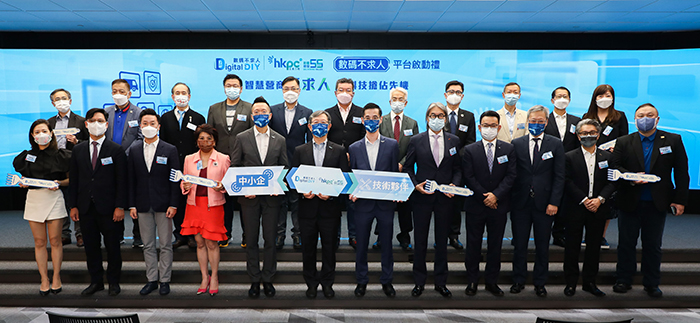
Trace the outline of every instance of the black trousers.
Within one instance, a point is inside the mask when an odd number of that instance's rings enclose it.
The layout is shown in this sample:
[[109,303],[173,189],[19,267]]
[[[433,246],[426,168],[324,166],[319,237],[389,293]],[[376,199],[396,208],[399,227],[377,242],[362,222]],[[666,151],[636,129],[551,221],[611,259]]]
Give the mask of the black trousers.
[[458,239],[461,233],[462,219],[462,212],[464,209],[465,197],[457,195],[451,199],[453,205],[452,207],[450,225],[449,238],[453,238]]
[[[247,271],[253,283],[261,281],[267,283],[271,283],[276,271],[277,266],[275,241],[277,234],[277,228],[279,212],[279,206],[274,207],[263,201],[259,201],[251,205],[241,205],[241,213],[246,225],[249,229],[246,234],[246,239]],[[259,240],[261,223],[264,246],[263,255],[263,266],[261,272],[260,265],[260,253],[258,244]],[[259,196],[255,199],[260,199],[267,198],[267,196]]]
[[621,211],[618,219],[619,239],[618,248],[617,281],[628,284],[632,284],[632,278],[636,272],[636,245],[641,232],[642,252],[641,267],[641,271],[643,275],[643,285],[652,287],[659,286],[661,273],[660,268],[662,253],[661,247],[666,217],[666,211],[658,211],[652,201],[640,201],[633,213],[629,212]]
[[[340,224],[340,216],[320,216],[316,214],[307,215],[299,217],[300,235],[302,244],[303,276],[308,287],[316,287],[320,284],[324,286],[329,286],[333,285],[335,277],[336,260],[335,247],[337,240],[337,228]],[[321,241],[321,259],[322,265],[320,273],[317,269],[317,248],[319,236]]]
[[[426,257],[429,231],[432,213],[435,218],[434,229],[435,243],[434,276],[434,285],[446,285],[448,273],[447,250],[447,242],[453,204],[451,200],[437,196],[433,203],[428,204],[418,203],[413,203],[413,215],[415,228],[414,237],[414,253],[413,272],[414,280],[416,285],[425,285],[427,278],[427,272]],[[443,194],[437,192],[434,194]]]
[[555,239],[565,238],[567,234],[566,233],[566,229],[567,225],[570,215],[568,214],[569,210],[566,203],[562,203],[562,204],[559,208],[558,212],[554,216],[554,221],[552,227],[552,238]]
[[102,264],[103,260],[101,248],[102,237],[103,238],[108,259],[108,265],[106,273],[108,284],[118,284],[120,280],[122,261],[120,250],[120,239],[123,232],[123,221],[113,222],[113,214],[102,214],[98,213],[93,202],[91,202],[87,213],[80,214],[80,224],[83,235],[84,247],[86,255],[88,271],[91,277],[91,283],[99,284],[103,284],[103,278],[104,270]]
[[582,275],[582,280],[584,284],[591,283],[595,283],[595,279],[598,273],[599,267],[600,247],[606,220],[606,218],[598,218],[595,213],[590,212],[583,205],[577,205],[569,208],[566,230],[564,270],[566,284],[573,286],[577,284],[579,276],[579,266],[578,264],[584,227],[586,243]]
[[[397,239],[400,243],[405,242],[411,244],[410,233],[413,229],[413,225],[412,204],[411,200],[404,201],[406,202],[397,203],[396,212],[397,210],[400,231],[397,235]],[[375,225],[374,234],[378,235],[379,233],[376,222]]]
[[466,234],[467,232],[465,259],[465,266],[467,274],[467,281],[470,283],[478,283],[480,271],[479,264],[481,258],[482,240],[484,229],[487,228],[487,251],[485,277],[485,283],[490,284],[496,284],[499,276],[501,265],[501,252],[504,233],[507,220],[507,213],[487,208],[482,213],[475,213],[467,212],[466,219]]

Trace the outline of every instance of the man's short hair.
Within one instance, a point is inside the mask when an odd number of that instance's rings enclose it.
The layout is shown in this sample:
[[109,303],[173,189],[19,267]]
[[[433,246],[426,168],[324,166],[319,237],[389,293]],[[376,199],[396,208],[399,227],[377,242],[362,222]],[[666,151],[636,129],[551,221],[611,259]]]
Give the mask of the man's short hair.
[[636,108],[635,113],[635,115],[637,111],[642,108],[647,106],[650,107],[654,108],[657,112],[657,116],[658,114],[658,110],[653,104],[649,103],[645,103]]
[[389,100],[391,101],[392,98],[392,94],[394,91],[398,91],[404,94],[406,101],[408,96],[408,92],[405,88],[401,87],[397,87],[390,89],[390,93]]
[[482,119],[485,117],[493,117],[497,118],[497,120],[500,124],[500,116],[496,111],[490,110],[488,110],[481,114],[479,123],[481,124]]
[[142,110],[139,116],[139,125],[141,122],[143,117],[149,115],[155,116],[158,123],[160,123],[160,117],[156,112],[154,109],[148,108],[143,110]]
[[299,79],[293,76],[287,76],[282,82],[282,86],[287,83],[292,81],[296,82],[297,86],[300,86],[300,82]]
[[365,115],[367,110],[370,109],[370,110],[373,109],[379,110],[378,111],[379,116],[382,116],[382,111],[379,105],[370,102],[365,105],[363,109],[363,118]]
[[328,121],[329,126],[331,123],[331,118],[329,113],[324,110],[317,110],[311,114],[309,118],[309,122],[315,118],[321,116],[321,115],[325,115]]
[[86,113],[85,119],[87,120],[91,119],[94,115],[96,113],[101,113],[104,117],[107,122],[108,120],[109,115],[108,114],[104,109],[100,108],[93,108],[89,110]]
[[268,108],[268,112],[271,112],[270,106],[269,104],[263,96],[258,96],[260,97],[255,98],[252,104],[253,105],[255,105],[257,103],[264,103]]
[[434,102],[430,104],[429,105],[426,111],[426,119],[429,118],[430,112],[432,109],[436,107],[440,109],[445,115],[446,118],[448,114],[448,111],[445,105],[439,102]]
[[123,84],[127,85],[127,89],[128,88],[130,92],[131,90],[131,85],[127,80],[123,79],[115,79],[111,84],[113,87],[116,84]]
[[351,84],[353,92],[354,92],[354,83],[352,79],[350,78],[341,78],[336,81],[336,85],[335,90],[339,89],[338,88],[338,85],[342,83],[343,84]]
[[521,89],[518,83],[514,82],[510,82],[504,86],[503,92],[505,93],[506,88],[509,86],[510,86],[514,85],[518,87],[519,91],[521,91]]
[[452,80],[447,83],[445,87],[445,91],[446,93],[449,88],[450,87],[454,85],[459,85],[461,89],[462,92],[464,92],[464,84],[461,82],[456,80]]
[[191,94],[191,92],[189,86],[183,82],[177,82],[171,89],[171,94],[174,94],[174,88],[179,85],[183,85],[187,88],[187,92],[190,96]]
[[576,134],[580,134],[582,126],[589,125],[595,126],[597,132],[600,133],[601,131],[601,127],[600,123],[596,120],[592,119],[583,119],[577,123],[576,128]]
[[53,103],[53,97],[57,92],[61,92],[61,91],[66,93],[69,99],[71,99],[71,95],[69,91],[62,88],[61,88],[53,90],[50,94],[50,98]]
[[541,105],[535,105],[528,110],[527,114],[527,118],[529,121],[529,115],[530,117],[531,113],[538,112],[543,112],[545,113],[545,117],[546,119],[549,114],[549,110],[545,107]]
[[230,79],[233,79],[238,80],[239,84],[242,88],[243,84],[243,82],[241,78],[235,74],[228,74],[224,77],[223,81],[223,85],[225,85],[226,81]]
[[567,93],[570,99],[571,95],[569,89],[563,86],[560,86],[553,90],[552,95],[551,93],[551,98],[553,99],[555,98],[555,94],[557,90],[566,90]]

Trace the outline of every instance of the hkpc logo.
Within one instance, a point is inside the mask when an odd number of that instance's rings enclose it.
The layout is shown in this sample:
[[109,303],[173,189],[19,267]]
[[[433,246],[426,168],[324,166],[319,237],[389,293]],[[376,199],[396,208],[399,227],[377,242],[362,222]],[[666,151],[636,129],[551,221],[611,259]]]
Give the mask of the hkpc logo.
[[282,68],[288,70],[323,70],[323,59],[311,59],[305,60],[301,58],[294,60],[287,60],[283,58],[277,58],[273,56],[268,56],[267,60],[269,65],[271,65],[275,68]]

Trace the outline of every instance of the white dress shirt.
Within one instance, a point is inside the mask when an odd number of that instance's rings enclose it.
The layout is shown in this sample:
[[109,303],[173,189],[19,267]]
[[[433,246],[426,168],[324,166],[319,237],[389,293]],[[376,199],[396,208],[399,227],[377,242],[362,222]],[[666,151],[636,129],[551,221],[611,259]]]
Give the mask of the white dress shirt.
[[561,141],[563,141],[566,134],[567,128],[566,130],[567,122],[567,113],[565,113],[561,116],[555,112],[553,113],[559,133]]
[[587,193],[588,198],[592,198],[593,196],[594,179],[595,165],[595,153],[589,153],[585,148],[581,147],[584,157],[587,168],[587,171],[589,180],[588,195]]
[[156,140],[152,143],[148,144],[144,139],[143,153],[144,151],[144,160],[146,164],[146,166],[149,172],[150,173],[153,160],[154,156],[155,156],[156,148],[159,142],[159,139],[156,135]]
[[366,150],[371,170],[374,170],[375,168],[378,155],[379,147],[381,141],[381,137],[376,138],[378,139],[373,143],[372,144],[366,136],[365,137]]
[[435,137],[437,136],[438,138],[437,142],[438,148],[438,153],[440,164],[443,159],[444,155],[444,133],[442,130],[438,133],[436,134],[431,130],[429,130],[428,133],[429,137],[430,149],[430,154],[432,157],[432,152],[436,143]]
[[295,103],[294,107],[291,109],[288,108],[286,104],[284,105],[285,117],[285,123],[287,131],[288,134],[294,122],[294,117],[296,112],[297,104]]
[[515,130],[516,125],[515,124],[515,118],[517,111],[517,109],[514,110],[513,113],[509,112],[504,106],[506,117],[508,123],[508,127],[510,132],[511,137],[512,137]]
[[544,137],[544,133],[543,133],[536,137],[529,133],[528,132],[529,140],[529,153],[531,161],[531,164],[534,164],[534,157],[532,153],[534,148],[535,142],[534,138],[539,138],[538,143],[537,141],[538,146],[538,150],[541,154],[542,152],[542,142]]
[[496,157],[495,153],[496,143],[497,139],[493,139],[492,141],[488,141],[482,138],[482,142],[484,147],[484,150],[487,157],[489,148],[488,147],[488,143],[492,143],[493,144],[491,148],[492,156],[494,156],[494,160]]
[[256,125],[252,128],[254,129],[255,139],[259,154],[260,154],[261,162],[264,164],[269,145],[270,135],[270,131],[269,127],[265,133],[261,133],[258,131]]
[[93,149],[93,142],[95,141],[98,143],[97,148],[97,155],[99,156],[101,149],[106,137],[106,135],[103,135],[100,139],[96,140],[93,140],[91,137],[89,141],[90,142],[89,147],[89,155],[88,157],[90,162],[92,161]]
[[179,121],[186,113],[189,110],[189,106],[182,110],[182,111],[178,108],[176,107],[174,110],[175,115],[177,120]]
[[338,103],[338,106],[341,116],[343,120],[343,123],[346,123],[348,115],[349,115],[350,108],[352,107],[352,102],[348,107],[347,109],[343,109]]
[[392,133],[395,125],[396,120],[396,116],[399,116],[399,129],[402,129],[404,112],[399,115],[395,114],[392,110],[392,112],[390,112],[391,121],[391,125]]

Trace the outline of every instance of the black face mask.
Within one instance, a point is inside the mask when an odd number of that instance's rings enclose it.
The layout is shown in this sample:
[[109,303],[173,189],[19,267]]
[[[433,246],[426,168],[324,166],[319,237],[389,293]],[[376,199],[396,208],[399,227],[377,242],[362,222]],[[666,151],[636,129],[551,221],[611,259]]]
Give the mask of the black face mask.
[[580,137],[580,141],[583,146],[587,148],[594,146],[596,146],[595,145],[597,141],[597,136],[590,135],[588,136],[582,136]]

